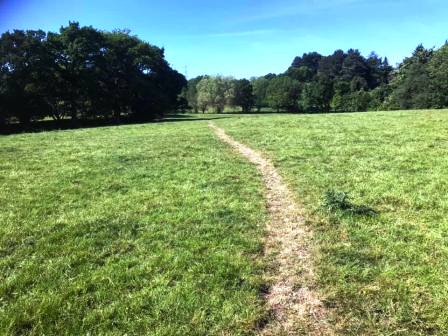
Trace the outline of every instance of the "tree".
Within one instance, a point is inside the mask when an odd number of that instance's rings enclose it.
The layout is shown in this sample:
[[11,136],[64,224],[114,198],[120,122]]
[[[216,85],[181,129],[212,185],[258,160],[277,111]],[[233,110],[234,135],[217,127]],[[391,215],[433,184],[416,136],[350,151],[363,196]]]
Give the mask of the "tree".
[[246,79],[241,79],[234,82],[234,90],[233,105],[241,107],[244,113],[250,112],[254,104],[254,100],[253,87],[250,81]]
[[368,110],[370,102],[370,96],[368,92],[364,90],[360,90],[358,91],[350,93],[348,107],[347,111],[350,112],[363,112]]
[[332,88],[332,83],[328,77],[322,77],[315,81],[305,84],[304,88],[301,95],[301,99],[299,103],[301,109],[305,112],[326,112],[330,111],[330,105],[331,99],[333,95]]
[[50,80],[49,76],[51,72],[48,68],[49,62],[48,63],[49,56],[44,46],[44,42],[46,38],[46,34],[41,30],[35,31],[31,30],[27,31],[15,30],[12,32],[3,33],[0,39],[0,71],[1,77],[0,84],[1,104],[0,108],[2,123],[14,118],[18,119],[22,124],[29,124],[32,120],[36,120],[42,118],[49,113],[50,107],[46,102],[45,97],[48,93],[47,86]]
[[[205,77],[201,79],[197,85],[197,103],[203,114],[209,106],[214,106],[215,102],[218,98],[216,96],[220,94],[215,84],[215,80],[210,77]],[[220,99],[224,99],[223,97]]]
[[186,84],[185,77],[171,68],[165,59],[164,50],[141,40],[127,31],[104,32],[91,27],[82,27],[76,22],[70,22],[68,26],[62,27],[58,33],[47,33],[34,30],[6,32],[0,38],[0,123],[18,120],[22,125],[51,115],[56,121],[68,116],[73,120],[113,119],[119,123],[122,117],[137,120],[152,119],[162,115],[169,110],[178,108],[179,94]]
[[383,59],[378,56],[375,52],[372,52],[367,59],[366,62],[369,68],[369,75],[366,79],[368,83],[368,88],[373,89],[381,85],[388,84],[390,75],[393,69],[389,64],[387,57]]
[[370,91],[370,97],[369,110],[377,111],[386,109],[384,105],[385,102],[387,98],[390,94],[391,92],[391,88],[388,84],[383,84]]
[[98,86],[101,63],[103,63],[103,47],[105,46],[104,35],[99,31],[90,26],[88,27],[82,27],[76,22],[70,22],[67,27],[61,27],[59,37],[58,35],[60,51],[59,57],[56,61],[59,67],[59,72],[63,80],[65,89],[60,98],[73,121],[75,121],[80,118],[93,118],[96,112],[95,106],[96,98],[100,96],[100,86]]
[[261,77],[254,79],[252,82],[254,98],[254,104],[257,109],[258,112],[260,112],[261,108],[268,106],[267,97],[267,91],[270,81],[270,80],[265,77]]
[[143,41],[125,31],[116,31],[106,34],[106,47],[105,56],[107,67],[104,72],[105,76],[104,83],[106,96],[115,98],[109,102],[109,108],[113,111],[115,120],[119,120],[120,116],[128,114],[134,120],[145,120],[162,116],[165,111],[177,109],[178,97],[183,87],[187,84],[185,78],[176,71],[172,70],[164,58],[164,50]]
[[286,76],[279,76],[272,79],[269,84],[266,95],[269,106],[276,109],[278,113],[281,109],[285,109],[289,111],[293,111],[297,109],[297,100],[300,93],[300,86],[299,82]]
[[392,91],[386,102],[386,106],[390,109],[409,109],[413,108],[418,109],[432,107],[434,102],[434,95],[431,89],[431,81],[429,73],[428,64],[433,56],[433,49],[426,49],[420,44],[415,50],[411,57],[406,58],[400,65],[391,83]]
[[221,76],[216,76],[214,77],[205,77],[198,82],[197,87],[197,100],[198,104],[203,112],[209,107],[214,108],[217,113],[221,113],[224,111],[224,107],[231,102],[233,95],[234,90],[233,87],[233,79],[229,78],[225,78]]
[[331,100],[330,105],[332,111],[337,112],[345,112],[349,111],[349,103],[350,87],[350,83],[340,80],[342,81],[335,82],[334,85],[334,94]]
[[303,87],[299,102],[299,109],[308,112],[322,112],[330,110],[335,111],[352,111],[365,110],[367,101],[370,109],[370,96],[364,94],[382,85],[388,85],[393,68],[389,66],[387,58],[383,59],[373,52],[366,59],[357,49],[351,49],[346,52],[339,50],[328,56],[323,56],[315,52],[305,54],[301,57],[296,57],[291,66],[284,74],[299,81]]
[[190,108],[192,108],[195,113],[198,113],[199,109],[198,99],[197,84],[205,77],[203,76],[198,76],[188,81],[187,86],[185,86],[183,92],[183,96],[187,101]]
[[342,79],[346,81],[352,81],[355,77],[362,78],[367,81],[369,74],[369,67],[365,58],[361,54],[358,50],[350,49],[347,53],[342,65],[341,74]]
[[342,74],[343,65],[347,55],[343,50],[336,50],[331,56],[322,57],[319,63],[319,74],[329,78],[333,80],[338,80],[341,78]]
[[435,51],[431,59],[428,64],[428,69],[429,77],[431,81],[431,91],[434,92],[433,101],[433,107],[440,108],[448,107],[448,42],[446,42],[439,50]]
[[301,67],[291,67],[287,70],[286,74],[287,76],[300,82],[308,82],[312,80],[313,80],[314,76],[313,70],[308,67],[304,66],[299,66]]
[[312,72],[314,74],[316,74],[319,68],[319,64],[323,56],[316,52],[312,52],[310,53],[306,53],[302,55],[302,57],[296,56],[291,65],[292,68],[296,68],[305,67],[309,68]]

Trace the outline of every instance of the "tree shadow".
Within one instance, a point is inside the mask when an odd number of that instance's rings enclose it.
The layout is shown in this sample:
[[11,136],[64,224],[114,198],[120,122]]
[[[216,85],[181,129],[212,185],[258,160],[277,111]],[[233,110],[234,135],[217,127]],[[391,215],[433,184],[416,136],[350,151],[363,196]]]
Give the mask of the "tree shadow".
[[151,121],[153,123],[177,122],[182,121],[204,121],[217,120],[222,119],[231,118],[230,116],[226,116],[222,114],[217,115],[213,115],[207,116],[207,114],[201,114],[200,117],[196,117],[196,115],[187,115],[177,114],[175,115],[168,115],[162,119]]
[[230,116],[205,116],[198,117],[186,114],[169,114],[162,118],[158,119],[142,121],[124,120],[118,123],[119,122],[108,120],[90,120],[74,121],[67,119],[56,121],[58,120],[42,120],[31,123],[27,125],[22,125],[18,123],[0,126],[0,135],[10,135],[24,133],[37,133],[50,131],[69,130],[91,128],[108,127],[126,125],[135,125],[172,122],[195,121],[206,121],[226,118],[230,118]]
[[353,203],[350,199],[348,193],[341,191],[332,190],[328,190],[323,194],[321,207],[329,212],[341,212],[347,214],[362,216],[369,216],[369,217],[378,215],[378,211],[371,207],[366,205],[358,204]]

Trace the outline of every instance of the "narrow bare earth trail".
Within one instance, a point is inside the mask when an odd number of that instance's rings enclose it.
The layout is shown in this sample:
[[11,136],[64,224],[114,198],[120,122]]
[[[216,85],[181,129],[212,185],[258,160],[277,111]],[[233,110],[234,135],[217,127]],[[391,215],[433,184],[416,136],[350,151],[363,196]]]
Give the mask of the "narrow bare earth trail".
[[265,247],[265,254],[271,259],[275,269],[268,277],[272,285],[266,297],[268,307],[275,317],[260,331],[260,335],[333,335],[333,331],[327,319],[328,314],[315,290],[315,283],[310,250],[310,242],[312,238],[312,232],[305,226],[305,222],[300,209],[294,201],[291,193],[271,162],[256,151],[236,141],[225,133],[226,132],[210,121],[209,126],[221,140],[229,145],[256,166],[262,175],[265,186],[265,197],[270,218],[267,228]]

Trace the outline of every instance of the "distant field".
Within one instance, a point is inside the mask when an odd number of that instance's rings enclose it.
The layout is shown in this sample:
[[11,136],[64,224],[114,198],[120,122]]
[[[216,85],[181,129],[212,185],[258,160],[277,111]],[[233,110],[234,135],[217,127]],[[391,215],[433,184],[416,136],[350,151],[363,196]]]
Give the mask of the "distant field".
[[[324,293],[328,296],[327,306],[335,308],[337,318],[335,323],[341,335],[448,335],[448,111],[410,111],[402,112],[274,116],[270,115],[216,120],[217,124],[238,140],[265,152],[274,162],[296,193],[297,199],[308,210],[309,222],[316,232],[318,276]],[[374,209],[378,215],[358,214],[345,210],[326,211],[321,207],[324,194],[330,190],[349,193],[354,207]]]
[[261,284],[261,240],[265,214],[260,181],[254,168],[236,156],[226,147],[218,142],[203,122],[178,122],[6,136],[0,137],[0,334],[63,335],[137,334],[148,335],[241,335],[250,333],[265,313],[259,293]]

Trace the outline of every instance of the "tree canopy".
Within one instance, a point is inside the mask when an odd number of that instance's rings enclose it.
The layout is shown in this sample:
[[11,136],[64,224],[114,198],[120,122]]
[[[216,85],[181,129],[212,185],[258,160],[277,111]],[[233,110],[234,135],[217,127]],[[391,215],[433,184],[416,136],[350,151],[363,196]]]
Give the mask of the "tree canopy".
[[0,40],[0,122],[4,124],[16,120],[24,124],[50,116],[55,119],[70,118],[74,121],[97,119],[108,119],[120,122],[123,118],[137,120],[147,120],[155,118],[176,107],[179,93],[186,84],[185,77],[171,68],[164,57],[164,50],[141,40],[127,31],[104,32],[89,26],[84,28],[75,22],[70,22],[68,26],[62,27],[58,33],[46,33],[40,30],[16,30],[2,34]]
[[219,113],[223,112],[226,106],[240,108],[242,112],[250,112],[254,107],[259,111],[264,108],[279,111],[314,113],[319,112],[349,112],[386,109],[448,108],[448,43],[437,49],[427,49],[421,45],[396,68],[392,67],[386,57],[382,58],[373,52],[366,57],[357,49],[337,50],[328,57],[313,51],[294,58],[290,67],[282,74],[270,74],[249,80],[220,76],[200,76],[187,81],[183,75],[172,69],[165,59],[164,49],[152,45],[130,34],[128,30],[101,31],[90,26],[81,26],[76,22],[71,22],[56,33],[39,30],[14,30],[3,33],[0,38],[0,126],[17,122],[25,126],[34,121],[50,117],[55,120],[70,119],[74,124],[88,120],[103,120],[117,123],[127,120],[143,121],[157,118],[172,110],[190,108],[195,112],[205,112],[209,110]]

